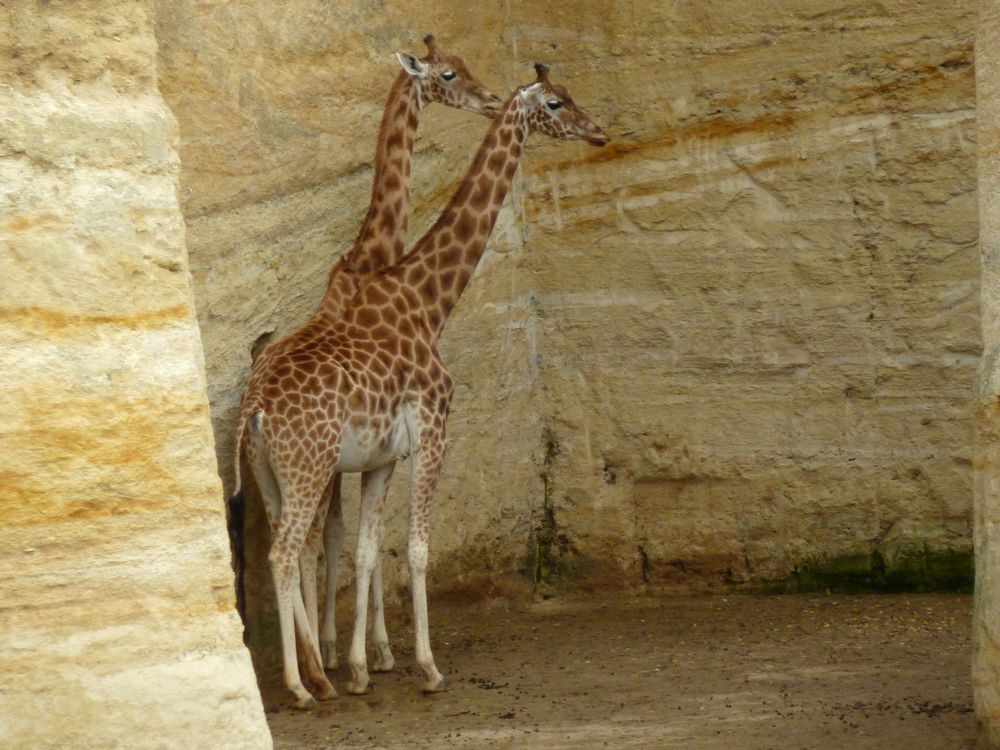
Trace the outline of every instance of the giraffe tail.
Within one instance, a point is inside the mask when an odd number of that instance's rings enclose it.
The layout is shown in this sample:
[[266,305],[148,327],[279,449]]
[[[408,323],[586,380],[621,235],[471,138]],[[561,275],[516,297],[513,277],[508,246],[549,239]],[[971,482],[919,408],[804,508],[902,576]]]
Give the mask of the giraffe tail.
[[233,465],[234,475],[234,488],[231,497],[234,497],[242,493],[240,464],[242,449],[242,440],[246,425],[246,420],[245,411],[241,409],[238,419],[235,433]]
[[[240,462],[242,450],[242,442],[247,423],[247,409],[241,409],[237,424],[235,435],[234,462],[234,490],[227,503],[227,528],[230,540],[232,563],[235,579],[236,606],[242,622],[246,625],[245,552],[245,497],[242,489],[240,471]],[[256,412],[251,420],[251,429],[259,429],[260,412]]]

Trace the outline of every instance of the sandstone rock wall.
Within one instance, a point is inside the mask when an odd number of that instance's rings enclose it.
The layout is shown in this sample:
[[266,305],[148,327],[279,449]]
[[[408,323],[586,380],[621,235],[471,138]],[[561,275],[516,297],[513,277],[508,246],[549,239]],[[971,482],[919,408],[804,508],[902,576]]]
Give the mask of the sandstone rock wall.
[[977,580],[975,593],[973,678],[980,748],[1000,749],[1000,603],[997,580],[1000,575],[1000,485],[997,480],[1000,475],[1000,203],[997,198],[1000,181],[1000,84],[1000,1],[984,0],[980,4],[976,59],[977,67],[979,206],[982,271],[982,324],[984,352],[978,375],[977,408],[978,425],[975,481],[976,505],[975,531]]
[[0,617],[0,745],[9,748],[205,747],[264,748],[271,746],[258,691],[233,605],[232,580],[205,388],[202,346],[194,311],[180,206],[175,121],[158,92],[151,7],[144,2],[8,3],[0,10],[0,349],[0,578],[3,593]]
[[[156,6],[162,91],[180,121],[183,200],[222,476],[231,477],[231,427],[255,340],[292,331],[318,303],[327,270],[353,239],[366,206],[376,125],[394,69],[392,50],[415,49],[426,30],[463,55],[486,83],[505,92],[531,77],[529,62],[545,59],[582,105],[616,137],[607,149],[535,140],[490,251],[445,331],[445,357],[459,384],[450,425],[451,452],[435,509],[432,577],[438,588],[477,585],[514,570],[605,585],[695,588],[834,575],[906,586],[963,580],[970,572],[972,376],[979,351],[972,3],[886,2],[526,3],[437,4],[348,2],[217,3],[188,0]],[[420,127],[415,164],[415,237],[453,190],[486,123],[472,115],[432,108]],[[404,566],[405,472],[400,471],[390,499],[388,579],[396,582]],[[249,520],[260,602],[267,598],[266,534],[259,514]]]
[[969,575],[971,388],[979,349],[972,3],[905,2],[610,3],[583,14],[580,2],[516,3],[513,35],[521,58],[546,57],[576,96],[618,135],[617,143],[600,152],[541,142],[526,160],[526,243],[522,262],[538,320],[545,417],[552,431],[551,512],[563,561],[661,588],[768,581],[810,573],[905,585],[959,580]]

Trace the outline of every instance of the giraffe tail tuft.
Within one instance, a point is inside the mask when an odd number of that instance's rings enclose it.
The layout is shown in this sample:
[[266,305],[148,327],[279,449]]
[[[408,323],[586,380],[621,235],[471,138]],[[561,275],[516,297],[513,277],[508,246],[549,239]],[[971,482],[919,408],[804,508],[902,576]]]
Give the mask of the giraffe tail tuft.
[[[241,486],[240,465],[243,438],[247,424],[247,411],[241,409],[236,428],[233,468],[235,480],[233,492],[227,503],[227,528],[231,547],[232,567],[235,577],[236,606],[242,622],[246,625],[245,557],[245,497]],[[250,427],[252,431],[259,432],[263,412],[258,411],[250,418]]]
[[246,625],[245,557],[245,543],[244,539],[245,525],[245,501],[244,492],[240,491],[230,497],[227,504],[227,525],[231,547],[232,567],[235,578],[235,584],[236,606],[242,622]]

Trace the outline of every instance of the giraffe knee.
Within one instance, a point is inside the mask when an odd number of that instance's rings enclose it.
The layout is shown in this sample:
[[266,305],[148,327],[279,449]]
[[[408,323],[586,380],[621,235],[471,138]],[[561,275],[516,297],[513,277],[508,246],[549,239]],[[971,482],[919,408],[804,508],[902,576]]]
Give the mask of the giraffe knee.
[[342,515],[335,515],[337,516],[328,517],[324,529],[324,537],[328,543],[342,543],[346,533],[344,521]]
[[378,554],[378,549],[374,539],[368,538],[359,542],[356,552],[356,567],[359,572],[363,572],[369,574],[374,570]]
[[268,556],[269,563],[276,581],[281,581],[290,580],[298,569],[298,558],[295,559],[279,550],[272,548]]
[[408,551],[408,560],[411,573],[425,573],[428,566],[428,546],[423,543],[418,543],[411,542]]

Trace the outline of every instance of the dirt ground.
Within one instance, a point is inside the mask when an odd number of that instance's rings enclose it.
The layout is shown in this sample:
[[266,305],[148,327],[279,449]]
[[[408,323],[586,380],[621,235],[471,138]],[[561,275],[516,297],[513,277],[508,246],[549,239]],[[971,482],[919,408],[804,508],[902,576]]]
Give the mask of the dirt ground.
[[276,674],[265,680],[265,706],[277,748],[545,748],[683,748],[687,750],[766,750],[851,749],[961,750],[975,746],[969,670],[971,599],[965,596],[746,596],[619,600],[603,603],[557,600],[526,606],[499,604],[457,607],[431,604],[431,630],[437,665],[453,684],[449,693],[423,697],[413,662],[412,627],[398,621],[389,631],[397,664],[395,673],[374,675],[375,692],[359,698],[343,693],[348,671],[343,666],[332,676],[341,696],[305,713],[292,708]]

